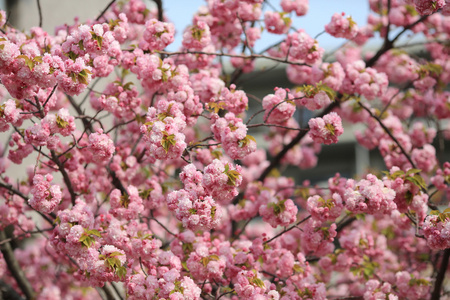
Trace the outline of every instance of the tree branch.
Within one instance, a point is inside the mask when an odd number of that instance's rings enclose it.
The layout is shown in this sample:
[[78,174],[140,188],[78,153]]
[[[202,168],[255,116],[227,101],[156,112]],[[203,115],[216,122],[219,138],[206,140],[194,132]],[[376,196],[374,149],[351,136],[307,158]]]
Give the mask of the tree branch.
[[156,2],[158,13],[158,20],[162,22],[164,21],[163,14],[163,9],[162,0],[154,0],[155,4]]
[[106,12],[116,0],[112,0],[105,8],[101,13],[96,19],[96,21],[99,21],[103,16]]
[[177,55],[194,54],[213,55],[215,56],[234,57],[246,59],[253,59],[262,58],[282,63],[284,63],[292,65],[309,66],[309,65],[304,63],[292,61],[290,61],[286,58],[280,58],[274,57],[258,54],[242,55],[238,54],[220,53],[213,52],[195,51],[181,51],[175,52],[161,51],[157,51],[157,53],[160,53],[169,56]]
[[299,221],[294,225],[290,227],[289,228],[284,230],[276,235],[270,239],[264,242],[263,244],[267,244],[269,243],[280,236],[289,231],[295,228],[299,225],[311,218],[311,215],[310,215],[305,218]]
[[[263,172],[258,179],[258,181],[264,181],[264,180],[270,173],[275,167],[279,165],[282,159],[287,153],[290,150],[297,144],[301,141],[301,140],[307,133],[309,128],[305,128],[305,130],[299,131],[299,132],[296,137],[277,154],[272,160],[270,164]],[[339,101],[335,101],[326,108],[318,117],[322,117],[330,112],[339,105]]]
[[40,0],[37,0],[37,4],[39,16],[39,27],[42,27],[42,22],[43,20],[41,7],[40,2]]
[[18,300],[22,300],[25,298],[22,298],[20,294],[19,294],[10,286],[2,280],[0,280],[0,299],[7,299]]
[[435,280],[434,287],[431,298],[431,300],[436,300],[440,299],[440,297],[442,286],[448,266],[449,262],[450,252],[450,248],[444,250],[443,255],[443,256],[439,270]]
[[359,101],[359,105],[370,114],[370,116],[376,120],[383,129],[389,136],[399,148],[402,153],[407,159],[410,163],[412,167],[416,169],[416,167],[410,156],[408,154],[403,147],[390,131],[384,124],[381,120],[380,118],[373,114],[371,110],[360,102]]
[[[11,246],[9,242],[8,242],[1,245],[1,251],[8,268],[21,290],[24,294],[27,299],[34,299],[35,293],[30,283],[26,277],[18,262],[15,257]],[[6,235],[4,231],[0,231],[0,241],[7,239]]]
[[65,183],[71,197],[71,201],[73,206],[75,206],[76,194],[73,188],[71,180],[64,167],[64,165],[59,159],[58,155],[52,150],[51,149],[52,160],[58,167],[59,170],[63,177],[63,179]]

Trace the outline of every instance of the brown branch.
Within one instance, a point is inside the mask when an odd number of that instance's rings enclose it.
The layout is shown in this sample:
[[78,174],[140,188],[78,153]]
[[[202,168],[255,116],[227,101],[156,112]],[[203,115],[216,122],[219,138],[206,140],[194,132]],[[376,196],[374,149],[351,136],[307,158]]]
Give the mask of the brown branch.
[[443,256],[439,270],[435,280],[433,291],[432,293],[431,300],[436,300],[440,299],[440,297],[442,286],[449,263],[450,252],[450,248],[443,250]]
[[106,296],[107,300],[116,300],[115,293],[112,287],[106,283],[105,284],[102,288]]
[[394,136],[391,132],[384,124],[378,116],[374,115],[370,109],[362,104],[363,103],[359,102],[360,107],[361,107],[369,113],[371,117],[375,119],[383,129],[389,136],[399,148],[402,153],[407,159],[410,163],[412,167],[416,169],[416,167],[414,163],[411,158],[400,143],[399,142]]
[[385,39],[383,45],[373,57],[369,59],[366,63],[366,67],[372,67],[378,60],[382,55],[391,49],[394,48],[394,43],[408,30],[412,28],[418,24],[426,20],[429,16],[428,14],[427,16],[423,16],[415,22],[412,23],[404,27],[404,29],[399,33],[391,40],[389,40],[387,36]]
[[[22,193],[18,190],[14,189],[12,185],[5,184],[0,182],[0,187],[9,190],[11,193],[16,195],[24,199],[26,204],[31,207],[28,202],[29,198]],[[40,212],[38,212],[49,224],[53,224],[53,220],[51,219],[46,215]],[[57,216],[53,213],[48,214],[55,219],[56,217]]]
[[106,12],[116,0],[112,0],[105,8],[101,13],[96,19],[96,21],[99,21],[103,16]]
[[40,2],[40,0],[37,0],[37,4],[39,16],[39,27],[42,27],[42,22],[43,20],[41,7]]
[[288,130],[301,131],[309,131],[309,129],[300,128],[296,128],[284,126],[276,124],[272,124],[261,123],[257,124],[248,125],[247,128],[262,127],[262,126],[271,127],[275,127],[284,129]]
[[57,83],[53,88],[51,92],[47,98],[43,105],[43,107],[44,109],[46,105],[50,99],[53,95],[58,85]]
[[286,58],[282,59],[282,58],[273,57],[259,54],[255,54],[245,55],[240,54],[218,53],[214,52],[194,51],[181,51],[175,52],[161,51],[157,51],[157,53],[160,53],[169,56],[177,55],[194,54],[212,55],[216,56],[233,57],[247,59],[255,59],[260,58],[288,64],[292,65],[309,66],[308,64],[292,61],[290,61]]
[[[84,114],[79,105],[78,105],[73,97],[69,95],[67,95],[67,97],[69,101],[76,111],[79,116]],[[94,132],[92,124],[85,118],[81,118],[83,124],[85,128],[85,131],[90,131],[91,133]]]
[[25,298],[22,298],[20,294],[16,292],[13,288],[2,280],[0,280],[0,299],[7,299],[18,300],[22,300]]
[[158,19],[161,23],[162,22],[164,21],[163,14],[163,9],[162,0],[154,0],[155,4],[156,2],[158,13]]
[[280,236],[289,231],[295,228],[299,225],[311,218],[311,215],[310,215],[305,218],[299,221],[294,225],[284,230],[276,235],[270,239],[264,242],[263,244],[267,244],[269,243]]
[[[21,290],[27,299],[34,299],[35,293],[29,281],[26,277],[17,260],[14,255],[13,250],[9,242],[8,242],[1,245],[1,251],[8,268],[18,285]],[[6,235],[4,231],[0,231],[0,241],[6,240]]]
[[58,156],[53,149],[52,151],[51,149],[52,161],[58,166],[59,172],[63,175],[63,179],[71,197],[71,201],[73,206],[75,206],[76,194],[74,190],[69,176],[64,167],[64,164],[60,161]]
[[[309,129],[310,128],[305,128],[305,130],[299,132],[289,144],[284,146],[284,147],[272,160],[270,164],[263,172],[258,179],[258,181],[262,182],[270,173],[275,167],[279,165],[279,164],[283,158],[287,153],[290,150],[297,144],[298,144],[307,133]],[[318,117],[322,117],[330,112],[339,105],[339,101],[335,101],[328,106]]]

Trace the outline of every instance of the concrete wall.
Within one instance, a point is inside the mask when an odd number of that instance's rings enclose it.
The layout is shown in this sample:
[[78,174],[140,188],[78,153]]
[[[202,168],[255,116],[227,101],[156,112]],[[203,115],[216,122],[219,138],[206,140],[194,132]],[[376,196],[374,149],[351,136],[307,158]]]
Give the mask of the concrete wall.
[[[112,0],[40,0],[41,9],[43,17],[42,28],[53,35],[55,26],[67,23],[72,24],[75,17],[79,17],[81,22],[83,22],[88,19],[96,18],[108,4]],[[38,11],[37,0],[7,0],[7,11],[10,12],[10,23],[20,30],[24,30],[27,31],[31,27],[39,25],[39,15]]]

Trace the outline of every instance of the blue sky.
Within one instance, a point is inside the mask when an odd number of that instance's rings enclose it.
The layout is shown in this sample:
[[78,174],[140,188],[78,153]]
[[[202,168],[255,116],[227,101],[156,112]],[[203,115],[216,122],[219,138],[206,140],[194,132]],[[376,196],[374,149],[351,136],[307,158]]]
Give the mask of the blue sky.
[[[324,26],[331,20],[331,16],[336,12],[340,13],[344,12],[352,17],[357,24],[361,26],[367,24],[367,17],[369,13],[369,8],[368,1],[356,0],[309,0],[309,11],[307,15],[302,17],[296,17],[295,14],[293,18],[295,29],[303,28],[307,33],[313,37],[324,30]],[[171,0],[169,1],[163,1],[165,12],[171,20],[176,26],[177,34],[175,43],[167,49],[176,51],[181,44],[181,35],[184,28],[191,22],[192,16],[197,10],[198,7],[205,4],[205,0]],[[334,38],[327,34],[323,34],[318,37],[319,45],[327,50],[331,49],[342,44],[346,40]],[[266,33],[256,45],[256,50],[261,49],[279,40],[280,37],[272,34]],[[269,2],[274,6],[279,8],[280,0],[273,0]]]

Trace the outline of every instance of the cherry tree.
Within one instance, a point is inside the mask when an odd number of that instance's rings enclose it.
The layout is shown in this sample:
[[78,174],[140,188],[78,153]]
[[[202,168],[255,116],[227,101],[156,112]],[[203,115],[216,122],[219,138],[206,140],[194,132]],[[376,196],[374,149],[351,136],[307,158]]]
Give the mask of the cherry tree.
[[[180,36],[180,50],[168,52],[167,47],[175,41],[175,27],[162,10],[171,3],[154,0],[153,7],[140,0],[112,1],[95,20],[67,22],[50,33],[37,26],[22,33],[7,22],[7,13],[0,11],[0,128],[3,143],[0,147],[0,282],[2,299],[441,299],[450,299],[449,278],[450,236],[450,162],[445,160],[445,141],[450,139],[450,93],[447,89],[450,82],[450,0],[369,0],[370,14],[366,24],[358,24],[344,11],[331,14],[322,34],[346,40],[340,48],[328,53],[303,28],[294,28],[292,21],[308,13],[308,0],[206,0]],[[348,178],[337,173],[321,185],[286,176],[286,171],[315,168],[322,145],[337,144],[345,129],[361,146],[379,151],[385,165]],[[240,80],[245,73],[258,74],[257,60],[284,65],[290,86],[273,86],[273,92],[260,98],[245,91]],[[256,52],[262,33],[270,35],[272,46]],[[372,38],[382,38],[375,51],[361,51]],[[16,175],[17,166],[30,163],[24,174]],[[409,50],[412,45],[422,47],[424,56]],[[353,132],[351,124],[359,124],[364,130]],[[300,120],[299,116],[312,115],[309,120]]]

